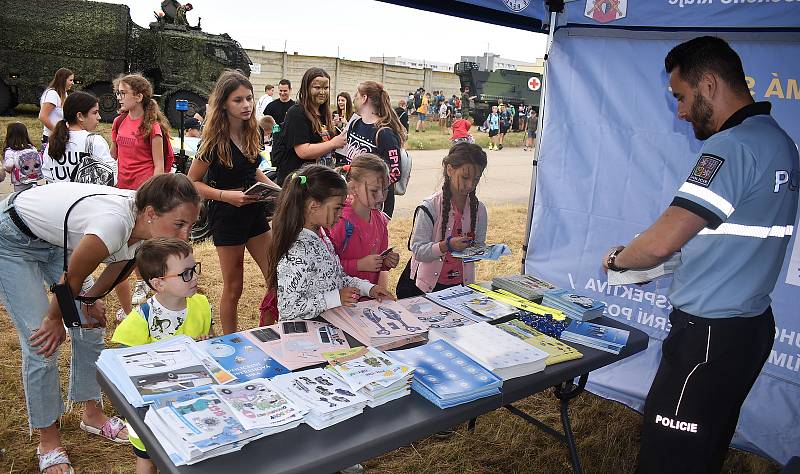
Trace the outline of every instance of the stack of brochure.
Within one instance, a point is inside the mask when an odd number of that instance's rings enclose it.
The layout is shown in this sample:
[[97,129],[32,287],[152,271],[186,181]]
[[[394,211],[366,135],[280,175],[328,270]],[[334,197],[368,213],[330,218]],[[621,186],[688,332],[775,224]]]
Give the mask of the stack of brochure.
[[445,340],[489,370],[504,380],[525,376],[544,370],[548,353],[530,345],[511,335],[485,322],[481,322],[473,325],[461,327],[432,329],[429,335],[430,341]]
[[323,312],[322,317],[335,326],[348,333],[363,344],[381,349],[387,349],[401,346],[411,343],[424,341],[428,330],[428,324],[424,323],[398,303],[389,300],[381,302],[371,300],[360,302],[354,307],[339,307]]
[[239,382],[245,382],[257,378],[265,378],[269,379],[281,374],[285,374],[291,372],[285,366],[256,346],[254,342],[239,332],[197,342],[197,347],[212,357],[224,368],[236,377]]
[[474,324],[476,321],[435,303],[423,296],[400,299],[396,302],[402,306],[421,321],[429,325],[430,328],[441,328],[456,327]]
[[562,310],[567,317],[581,321],[588,321],[602,316],[604,310],[606,306],[604,302],[582,295],[571,290],[561,289],[546,291],[541,304]]
[[626,344],[629,335],[629,331],[611,327],[589,322],[577,321],[573,321],[561,335],[562,340],[580,344],[593,348],[616,354],[618,354]]
[[265,379],[255,379],[243,384],[207,387],[164,396],[154,400],[151,408],[145,416],[145,422],[176,466],[195,463],[199,461],[238,450],[247,443],[259,438],[297,427],[307,410],[295,404],[278,391]]
[[225,384],[237,381],[236,377],[225,369],[209,355],[200,350],[190,337],[183,335],[141,346],[103,350],[97,362],[97,367],[119,390],[130,404],[136,407],[140,407],[150,403],[159,396],[206,386],[213,384]]
[[386,353],[371,347],[361,347],[324,354],[326,358],[330,363],[330,370],[337,375],[354,390],[368,397],[368,406],[375,407],[409,394],[411,381],[414,371],[412,367],[397,360]]
[[348,348],[349,344],[341,330],[329,324],[322,322],[299,320],[293,321],[283,321],[273,325],[244,331],[240,333],[257,347],[278,361],[287,368],[292,370],[324,363],[323,353]]
[[531,275],[510,275],[512,276],[496,277],[492,279],[492,288],[505,290],[523,298],[532,301],[541,299],[546,291],[553,290],[557,288],[549,282]]
[[583,356],[579,351],[572,347],[557,339],[540,332],[533,327],[518,319],[497,325],[498,328],[547,353],[546,365],[550,365],[580,358]]
[[416,368],[411,388],[440,408],[447,408],[498,394],[503,380],[442,339],[411,349],[393,351],[392,356]]
[[367,397],[354,390],[333,373],[321,368],[315,368],[295,373],[280,375],[272,380],[274,385],[297,404],[302,404],[309,410],[303,420],[317,431],[362,413],[368,401]]
[[426,297],[435,303],[476,321],[490,321],[516,314],[519,310],[511,306],[491,298],[486,295],[467,287],[459,285],[435,292],[426,294]]

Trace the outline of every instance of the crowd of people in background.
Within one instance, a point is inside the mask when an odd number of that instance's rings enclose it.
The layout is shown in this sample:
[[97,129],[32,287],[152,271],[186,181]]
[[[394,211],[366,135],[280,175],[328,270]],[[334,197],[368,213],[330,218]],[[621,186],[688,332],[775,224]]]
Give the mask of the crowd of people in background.
[[[38,449],[40,469],[48,474],[70,472],[71,462],[61,443],[58,421],[64,409],[52,356],[65,337],[60,307],[43,293],[32,294],[23,305],[12,304],[8,288],[63,282],[83,298],[99,298],[114,290],[120,303],[113,342],[134,346],[180,333],[198,337],[239,331],[238,304],[245,286],[244,256],[247,251],[259,267],[267,291],[262,302],[262,323],[285,319],[313,317],[327,309],[368,298],[395,299],[388,287],[388,271],[399,266],[399,254],[391,249],[388,232],[398,181],[408,174],[403,158],[412,115],[421,134],[431,122],[451,133],[453,147],[442,163],[443,189],[423,203],[433,219],[418,219],[412,233],[414,257],[407,263],[397,291],[405,296],[472,281],[473,268],[449,255],[485,238],[487,212],[474,193],[487,162],[484,150],[473,144],[470,88],[448,97],[441,91],[426,92],[423,87],[394,103],[382,83],[362,80],[354,91],[331,91],[331,75],[316,66],[305,71],[295,95],[287,78],[266,86],[258,99],[249,79],[238,71],[225,71],[217,81],[207,105],[182,121],[182,138],[174,137],[172,127],[156,101],[150,81],[140,74],[128,74],[113,82],[119,113],[112,123],[110,142],[96,132],[100,119],[98,99],[88,92],[70,92],[76,75],[66,67],[58,70],[41,97],[39,120],[43,129],[41,151],[36,148],[25,125],[16,121],[7,127],[0,180],[10,173],[15,193],[2,202],[4,233],[0,238],[0,255],[38,254],[37,260],[19,259],[13,274],[0,270],[0,292],[20,336],[25,367],[47,367],[45,377],[23,372],[30,425],[41,434]],[[144,445],[132,429],[118,418],[102,415],[95,378],[74,374],[84,365],[93,365],[104,344],[102,332],[71,331],[74,385],[69,394],[70,401],[85,402],[81,428],[111,441],[134,444],[137,473],[155,472]],[[220,302],[210,302],[196,295],[200,267],[185,242],[204,205],[222,276]],[[245,192],[258,182],[281,189],[270,224],[267,203]],[[80,304],[92,327],[105,326],[105,308],[101,299]],[[499,145],[516,118],[513,106],[494,113]],[[66,243],[55,225],[70,216],[70,234]],[[57,265],[65,251],[71,253],[69,277]],[[171,332],[152,323],[166,318],[174,322]],[[106,263],[105,275],[96,280],[90,274],[102,263]],[[526,110],[520,109],[520,130],[530,121]],[[43,213],[35,210],[47,203],[59,203]],[[265,175],[264,159],[275,169],[270,176]],[[183,169],[175,159],[189,157]]]

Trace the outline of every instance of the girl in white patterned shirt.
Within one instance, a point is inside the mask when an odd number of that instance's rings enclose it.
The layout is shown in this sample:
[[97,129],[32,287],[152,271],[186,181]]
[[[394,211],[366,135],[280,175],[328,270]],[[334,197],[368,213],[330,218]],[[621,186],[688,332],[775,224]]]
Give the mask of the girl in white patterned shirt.
[[268,287],[277,287],[277,307],[280,320],[309,319],[320,315],[323,311],[341,306],[354,306],[361,296],[368,296],[380,300],[395,298],[387,289],[362,279],[349,276],[344,271],[325,230],[331,228],[341,218],[347,187],[341,176],[326,166],[318,165],[309,165],[288,176],[276,206],[277,210],[273,220],[272,241],[268,254]]

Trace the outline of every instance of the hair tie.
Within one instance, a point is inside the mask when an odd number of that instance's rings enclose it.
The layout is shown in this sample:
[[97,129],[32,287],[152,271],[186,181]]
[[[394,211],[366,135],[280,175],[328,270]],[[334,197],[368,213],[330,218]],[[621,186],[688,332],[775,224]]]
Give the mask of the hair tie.
[[349,173],[351,169],[351,165],[349,164],[345,164],[347,165],[342,166],[342,170],[347,173]]
[[301,186],[306,185],[307,181],[307,177],[304,175],[300,175],[298,176]]

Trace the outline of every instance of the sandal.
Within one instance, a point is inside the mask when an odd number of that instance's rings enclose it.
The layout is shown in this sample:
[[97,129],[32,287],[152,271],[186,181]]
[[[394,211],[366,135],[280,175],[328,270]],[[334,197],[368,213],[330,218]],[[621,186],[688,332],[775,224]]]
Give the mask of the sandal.
[[39,463],[39,472],[42,473],[49,468],[60,465],[67,465],[69,469],[64,473],[69,474],[74,474],[74,470],[65,450],[63,447],[58,447],[41,455],[38,446],[36,452]]
[[80,429],[89,433],[97,435],[114,442],[124,444],[130,443],[128,437],[122,437],[118,435],[126,428],[126,424],[118,416],[114,416],[108,418],[101,428],[97,428],[87,424],[82,420],[80,424]]

